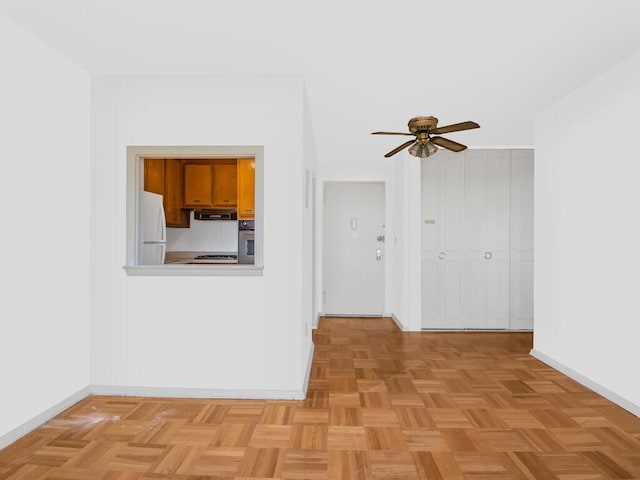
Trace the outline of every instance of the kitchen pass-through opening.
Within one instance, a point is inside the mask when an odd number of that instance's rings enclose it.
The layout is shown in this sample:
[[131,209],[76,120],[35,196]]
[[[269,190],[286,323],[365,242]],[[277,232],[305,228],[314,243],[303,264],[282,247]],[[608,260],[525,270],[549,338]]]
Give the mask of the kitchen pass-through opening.
[[252,275],[261,274],[263,262],[262,236],[263,228],[263,148],[259,146],[186,147],[128,147],[127,206],[127,263],[125,269],[129,275]]

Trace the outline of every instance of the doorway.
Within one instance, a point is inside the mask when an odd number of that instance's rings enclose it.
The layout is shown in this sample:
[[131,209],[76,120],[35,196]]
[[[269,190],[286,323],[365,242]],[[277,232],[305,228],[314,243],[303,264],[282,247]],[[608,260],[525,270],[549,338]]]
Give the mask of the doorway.
[[323,248],[323,289],[322,308],[325,315],[380,316],[384,311],[385,283],[385,219],[385,187],[383,182],[324,182]]

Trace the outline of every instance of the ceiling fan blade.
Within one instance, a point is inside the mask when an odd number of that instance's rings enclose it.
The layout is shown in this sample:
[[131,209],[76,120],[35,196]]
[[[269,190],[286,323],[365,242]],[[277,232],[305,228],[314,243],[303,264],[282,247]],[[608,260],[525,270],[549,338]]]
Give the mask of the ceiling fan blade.
[[465,130],[479,128],[480,126],[476,122],[470,121],[462,122],[441,127],[439,127],[429,131],[431,133],[439,134]]
[[406,148],[415,142],[416,141],[412,139],[397,147],[383,156],[385,156],[385,158],[388,158]]
[[459,152],[467,148],[465,145],[449,140],[445,138],[436,136],[430,138],[430,142],[439,146],[455,152]]
[[413,133],[395,132],[387,132],[381,131],[383,132],[372,132],[373,135],[414,135]]

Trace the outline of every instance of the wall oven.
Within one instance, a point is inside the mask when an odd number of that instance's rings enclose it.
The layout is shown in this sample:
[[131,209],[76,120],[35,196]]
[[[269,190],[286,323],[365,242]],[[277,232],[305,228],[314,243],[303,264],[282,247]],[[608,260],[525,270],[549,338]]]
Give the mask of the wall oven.
[[254,244],[255,220],[240,220],[238,223],[238,264],[254,264]]

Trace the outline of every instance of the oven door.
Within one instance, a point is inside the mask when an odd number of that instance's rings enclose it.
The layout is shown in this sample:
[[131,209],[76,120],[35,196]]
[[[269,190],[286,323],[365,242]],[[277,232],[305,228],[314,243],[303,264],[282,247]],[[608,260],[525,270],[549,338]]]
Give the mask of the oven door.
[[238,264],[254,264],[254,230],[238,230]]

